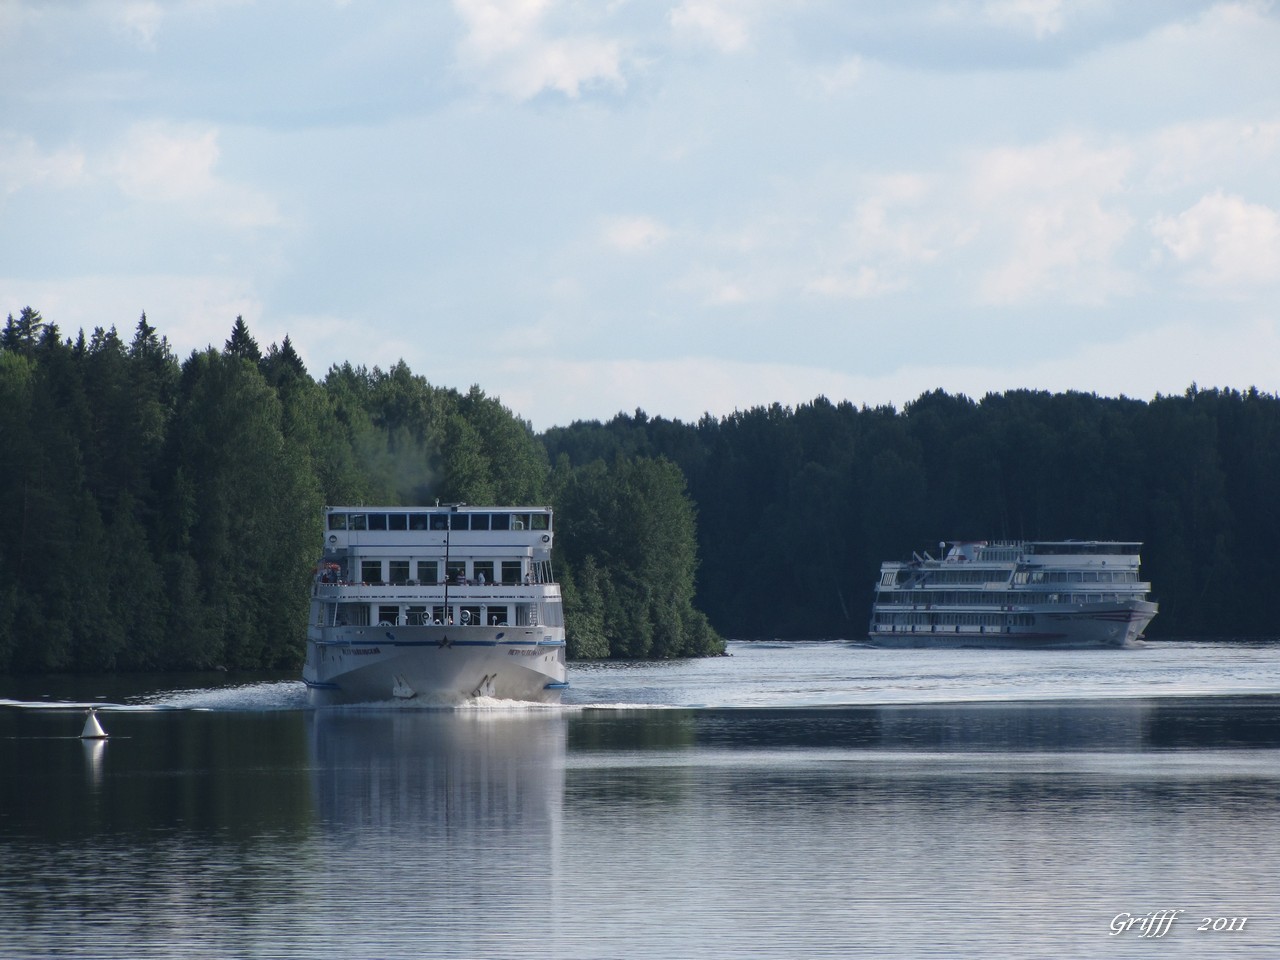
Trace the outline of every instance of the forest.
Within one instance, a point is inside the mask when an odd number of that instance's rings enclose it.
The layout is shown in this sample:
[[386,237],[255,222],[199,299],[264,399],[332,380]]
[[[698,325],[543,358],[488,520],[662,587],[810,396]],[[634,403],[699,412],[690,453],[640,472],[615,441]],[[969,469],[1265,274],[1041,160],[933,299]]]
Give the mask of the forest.
[[687,425],[637,413],[548,431],[543,439],[550,456],[580,463],[609,458],[668,458],[682,469],[698,511],[699,583],[697,601],[719,631],[733,637],[859,637],[866,628],[879,563],[887,559],[906,560],[947,540],[1058,539],[1143,541],[1142,573],[1161,609],[1148,631],[1149,637],[1274,637],[1280,634],[1280,594],[1269,587],[1280,575],[1280,398],[1254,390],[1200,390],[1193,384],[1183,394],[1144,401],[1071,392],[1012,391],[975,400],[935,390],[897,410],[815,400],[792,409],[773,405]]
[[669,459],[640,457],[552,469],[543,444],[528,425],[475,386],[465,393],[433,386],[399,362],[388,371],[335,365],[320,382],[310,376],[288,338],[263,352],[240,317],[222,349],[208,348],[180,361],[143,314],[128,341],[112,327],[66,339],[33,308],[26,308],[0,332],[0,673],[297,668],[303,659],[309,584],[322,542],[322,509],[325,504],[549,504],[557,508],[554,564],[565,598],[571,657],[667,657],[721,653],[724,642],[694,605],[696,558],[695,512],[682,473]]
[[955,539],[1119,539],[1143,541],[1143,573],[1161,607],[1150,636],[1274,637],[1280,620],[1280,593],[1270,591],[1280,560],[1280,398],[1255,390],[1197,389],[1147,400],[1014,390],[976,400],[935,390],[898,409],[816,399],[793,408],[776,404],[686,423],[637,412],[536,432],[494,396],[432,385],[400,361],[387,371],[335,364],[321,380],[310,376],[288,337],[263,351],[239,317],[225,343],[179,359],[144,314],[127,339],[113,327],[67,337],[28,306],[0,332],[0,672],[295,668],[302,657],[308,581],[318,552],[323,504],[551,504],[556,511],[555,569],[564,589],[571,657],[665,658],[721,652],[724,638],[859,638],[866,627],[878,564]]

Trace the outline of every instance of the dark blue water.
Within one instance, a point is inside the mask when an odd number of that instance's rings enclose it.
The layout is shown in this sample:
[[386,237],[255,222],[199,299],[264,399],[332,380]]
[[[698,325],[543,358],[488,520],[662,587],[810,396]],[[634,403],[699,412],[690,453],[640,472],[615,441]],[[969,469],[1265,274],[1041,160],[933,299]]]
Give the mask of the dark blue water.
[[[663,957],[1239,957],[1268,955],[1280,935],[1280,646],[1154,644],[1140,651],[1075,652],[881,651],[840,644],[733,644],[732,657],[678,664],[576,666],[571,702],[559,709],[482,702],[449,712],[396,704],[311,711],[294,680],[197,677],[175,689],[170,681],[8,681],[0,701],[0,957],[154,958]],[[81,743],[82,704],[97,701],[109,742]]]

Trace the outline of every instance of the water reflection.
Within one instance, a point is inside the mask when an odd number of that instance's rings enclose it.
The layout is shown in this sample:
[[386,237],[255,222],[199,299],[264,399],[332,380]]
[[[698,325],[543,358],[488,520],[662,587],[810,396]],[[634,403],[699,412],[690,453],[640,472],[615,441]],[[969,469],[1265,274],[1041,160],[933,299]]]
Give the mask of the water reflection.
[[82,711],[0,710],[0,957],[92,956],[101,960],[184,957],[689,957],[1150,956],[1152,944],[1109,939],[1107,924],[1119,911],[1165,908],[1228,912],[1257,918],[1242,934],[1205,941],[1184,930],[1158,945],[1161,957],[1253,956],[1273,941],[1280,894],[1255,878],[1280,872],[1280,700],[1241,697],[795,709],[604,709],[516,712],[379,708],[291,711],[122,710],[112,714],[107,743],[79,743]]
[[1280,747],[1280,713],[1271,697],[1232,697],[1228,698],[1142,699],[968,703],[819,708],[612,710],[588,711],[570,729],[570,745],[573,752],[595,753],[611,750],[674,750],[713,747],[736,750],[854,750],[953,753],[992,753],[1137,752],[1174,749],[1211,750]]
[[395,831],[419,839],[448,836],[476,830],[545,835],[561,804],[567,724],[563,715],[474,711],[322,710],[308,716],[316,809],[321,824],[330,831],[351,830]]
[[86,779],[91,789],[95,792],[101,789],[103,774],[103,760],[106,748],[105,740],[82,740],[82,749],[85,761]]

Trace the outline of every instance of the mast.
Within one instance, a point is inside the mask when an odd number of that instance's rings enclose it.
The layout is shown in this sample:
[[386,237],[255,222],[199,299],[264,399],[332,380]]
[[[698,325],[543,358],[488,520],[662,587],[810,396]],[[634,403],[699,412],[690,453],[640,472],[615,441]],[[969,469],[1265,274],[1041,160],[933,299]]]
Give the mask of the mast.
[[450,540],[452,524],[452,517],[457,511],[459,507],[466,506],[464,502],[447,504],[450,512],[447,516],[445,544],[444,599],[444,621],[447,626],[450,618],[449,595],[449,582],[450,578],[449,563]]

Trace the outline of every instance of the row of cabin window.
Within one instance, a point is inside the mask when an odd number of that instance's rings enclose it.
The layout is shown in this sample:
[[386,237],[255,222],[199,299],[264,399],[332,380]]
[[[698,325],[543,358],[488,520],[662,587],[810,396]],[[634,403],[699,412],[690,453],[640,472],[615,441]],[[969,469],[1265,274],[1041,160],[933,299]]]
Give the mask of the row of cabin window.
[[1118,602],[1142,596],[1142,592],[1121,593],[1017,592],[977,592],[913,590],[879,593],[876,603],[882,606],[895,605],[909,606],[930,605],[948,606],[952,605],[983,606],[1014,604],[1067,604],[1093,602]]
[[[370,626],[375,623],[393,625],[415,625],[461,623],[503,626],[511,625],[509,621],[509,606],[452,605],[447,609],[442,605],[428,607],[411,605],[406,607],[382,605],[376,607],[376,619],[372,618],[370,605],[344,604],[336,611],[335,624],[341,626]],[[520,619],[529,620],[526,614]]]
[[[467,579],[478,583],[482,576],[485,583],[519,584],[523,574],[521,561],[502,560],[498,566],[494,561],[479,561],[449,560],[446,576],[452,583]],[[411,560],[361,560],[360,581],[366,583],[378,583],[405,584],[410,582]],[[413,561],[413,580],[420,584],[431,585],[441,582],[439,577],[442,561],[430,560]],[[500,581],[495,581],[495,572],[501,576]]]
[[445,606],[439,605],[431,608],[410,606],[402,612],[398,606],[379,606],[378,611],[379,623],[387,623],[391,625],[422,625],[432,623],[445,624],[449,623],[500,626],[509,626],[508,608],[504,606],[482,607],[478,605],[463,605],[451,606],[447,612]]
[[546,513],[329,513],[327,527],[331,530],[419,531],[470,530],[482,531],[531,530],[550,530],[550,515]]
[[[1097,583],[1138,583],[1138,575],[1136,570],[1076,570],[1066,571],[1022,570],[1015,573],[1014,582],[1018,584],[1051,582],[1056,583],[1074,582]],[[915,586],[923,586],[1001,582],[1008,578],[1001,571],[976,568],[958,568],[954,569],[928,571],[927,578]],[[882,585],[905,584],[911,581],[912,571],[900,570],[895,573],[891,571],[882,576]]]
[[1089,583],[1099,582],[1104,583],[1116,582],[1123,583],[1138,583],[1138,574],[1136,570],[1082,571],[1077,570],[1067,571],[1037,571],[1020,571],[1015,578],[1016,583],[1062,583],[1067,582],[1078,583],[1082,582]]
[[1109,556],[1113,555],[1136,556],[1140,554],[1141,543],[1118,544],[1114,543],[1090,543],[1086,542],[1076,543],[1049,543],[1032,543],[1027,545],[1027,553],[1036,555],[1077,556],[1085,555],[1092,556]]
[[1031,626],[1035,620],[1032,614],[958,613],[893,613],[877,612],[874,619],[877,626],[927,625],[976,626]]
[[539,625],[553,627],[563,627],[563,613],[560,604],[549,604],[543,607],[532,605],[502,605],[450,604],[448,608],[443,605],[376,605],[345,603],[330,609],[336,626],[368,626],[384,623],[397,626],[437,623],[444,624],[466,624],[496,626],[524,626]]

